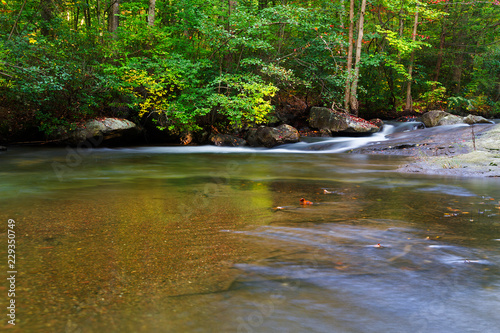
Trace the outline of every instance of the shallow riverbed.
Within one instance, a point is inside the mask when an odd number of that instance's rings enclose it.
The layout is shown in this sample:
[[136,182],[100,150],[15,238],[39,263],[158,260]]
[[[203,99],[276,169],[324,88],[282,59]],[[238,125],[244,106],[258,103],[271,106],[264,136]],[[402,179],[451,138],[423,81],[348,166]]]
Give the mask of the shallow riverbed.
[[[13,148],[0,156],[2,232],[0,273],[6,278],[7,220],[16,220],[16,327],[9,326],[5,315],[0,327],[18,332],[497,332],[500,322],[497,312],[500,305],[500,180],[405,175],[393,172],[405,159],[393,156],[373,156],[336,153],[303,153],[303,143],[287,150],[232,149],[211,147],[144,147],[121,149],[99,148],[90,150]],[[7,309],[7,283],[2,288],[1,309]],[[300,197],[312,201],[312,205],[300,206]]]

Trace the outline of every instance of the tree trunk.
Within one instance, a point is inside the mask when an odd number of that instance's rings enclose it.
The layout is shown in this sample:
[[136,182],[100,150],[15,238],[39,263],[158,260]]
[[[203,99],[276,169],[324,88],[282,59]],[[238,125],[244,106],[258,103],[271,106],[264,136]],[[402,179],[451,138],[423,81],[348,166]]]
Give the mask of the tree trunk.
[[76,9],[76,11],[74,19],[74,30],[77,31],[78,29],[78,25],[80,9],[78,6]]
[[433,81],[438,81],[443,60],[444,48],[446,36],[446,28],[443,23],[442,31],[441,32],[440,41],[439,52],[438,52],[436,65],[434,78]]
[[91,7],[89,1],[90,0],[86,0],[86,7],[84,11],[85,24],[86,24],[89,29],[91,26]]
[[[443,62],[444,48],[446,37],[447,31],[445,23],[445,21],[443,20],[441,32],[440,37],[440,44],[438,53],[437,58],[435,73],[433,81],[438,81],[442,64]],[[448,6],[446,3],[444,10],[445,13],[448,13]]]
[[108,21],[108,31],[111,32],[115,32],[119,25],[119,16],[118,16],[120,12],[119,9],[119,0],[111,0],[110,8],[109,12]]
[[351,88],[352,74],[352,64],[353,42],[354,18],[354,0],[350,0],[349,19],[349,33],[348,40],[349,46],[348,44],[347,65],[347,74],[345,86],[344,107],[345,111],[349,111],[349,105]]
[[366,7],[366,0],[362,0],[360,12],[358,33],[356,47],[356,55],[354,73],[353,80],[351,88],[350,96],[351,106],[351,114],[357,116],[359,111],[359,104],[357,98],[357,90],[359,78],[359,70],[361,58],[361,54],[363,35],[364,23],[364,19]]
[[149,26],[154,26],[155,18],[155,8],[156,0],[149,0],[148,14],[147,18],[147,22]]
[[[412,51],[411,56],[408,72],[408,77],[406,98],[405,110],[412,110],[412,97],[411,92],[412,76],[414,57],[414,51]],[[418,6],[417,6],[415,14],[415,19],[413,28],[412,41],[414,42],[416,41],[416,37],[418,24]]]
[[465,50],[465,45],[460,45],[457,50],[457,53],[454,58],[454,66],[452,74],[452,81],[455,85],[453,90],[453,94],[456,95],[460,95],[461,85],[461,80]]
[[52,35],[52,30],[51,26],[54,15],[55,5],[53,0],[41,0],[40,4],[41,10],[42,25],[41,26],[41,33],[43,36],[47,36]]

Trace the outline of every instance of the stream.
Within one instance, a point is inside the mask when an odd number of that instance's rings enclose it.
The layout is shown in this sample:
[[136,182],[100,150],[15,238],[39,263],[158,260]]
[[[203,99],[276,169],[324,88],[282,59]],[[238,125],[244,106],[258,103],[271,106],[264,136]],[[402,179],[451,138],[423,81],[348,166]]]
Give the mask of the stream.
[[[458,178],[395,173],[406,157],[349,154],[345,151],[382,140],[390,133],[416,129],[417,123],[386,125],[383,132],[367,137],[307,138],[301,142],[271,149],[253,148],[228,148],[211,146],[102,148],[53,148],[11,147],[0,155],[0,208],[2,212],[0,278],[5,282],[0,286],[1,330],[12,332],[140,332],[487,332],[499,332],[500,321],[500,178]],[[15,326],[8,324],[7,240],[9,219],[14,220],[16,245]],[[313,202],[309,205],[300,205],[301,198]]]

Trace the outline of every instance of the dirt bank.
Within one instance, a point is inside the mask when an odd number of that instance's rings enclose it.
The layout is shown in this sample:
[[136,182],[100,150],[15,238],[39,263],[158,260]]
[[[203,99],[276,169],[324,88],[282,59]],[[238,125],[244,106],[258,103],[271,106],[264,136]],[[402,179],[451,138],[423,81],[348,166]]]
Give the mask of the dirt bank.
[[463,177],[500,177],[500,124],[478,124],[471,126],[467,125],[461,126],[443,126],[418,130],[391,135],[387,141],[379,142],[351,151],[354,153],[411,156],[411,162],[399,167],[399,172],[445,175]]

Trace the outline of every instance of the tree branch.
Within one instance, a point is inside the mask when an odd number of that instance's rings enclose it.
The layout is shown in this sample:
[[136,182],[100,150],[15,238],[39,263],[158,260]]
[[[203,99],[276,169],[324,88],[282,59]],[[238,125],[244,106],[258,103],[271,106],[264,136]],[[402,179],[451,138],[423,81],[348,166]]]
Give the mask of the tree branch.
[[13,33],[17,25],[24,8],[27,1],[28,0],[24,0],[23,4],[22,5],[18,15],[14,24],[7,40],[7,41],[10,40]]

